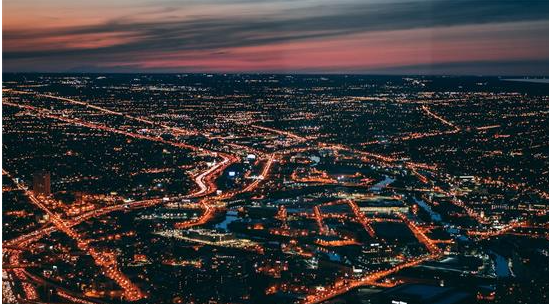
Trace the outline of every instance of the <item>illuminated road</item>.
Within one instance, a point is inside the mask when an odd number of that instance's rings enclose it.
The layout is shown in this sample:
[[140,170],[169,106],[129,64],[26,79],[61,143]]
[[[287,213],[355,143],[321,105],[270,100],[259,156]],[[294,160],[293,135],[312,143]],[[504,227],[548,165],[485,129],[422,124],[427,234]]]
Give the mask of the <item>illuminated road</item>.
[[267,178],[268,175],[271,169],[273,163],[276,158],[276,154],[272,153],[274,154],[270,154],[264,167],[261,173],[255,181],[250,184],[240,191],[238,193],[250,192],[256,189],[260,182]]
[[77,100],[69,98],[57,96],[49,94],[43,94],[35,92],[13,90],[9,90],[10,93],[27,94],[54,99],[71,103],[79,105],[99,111],[104,113],[123,117],[132,120],[147,124],[154,126],[158,126],[165,129],[177,134],[186,135],[195,135],[198,133],[189,130],[171,126],[149,120],[141,117],[137,117],[124,113],[112,110],[99,106],[90,103]]
[[325,235],[327,234],[327,229],[323,222],[323,218],[320,209],[321,208],[317,205],[313,207],[314,217],[315,221],[316,220],[319,231],[320,234]]
[[[385,162],[392,162],[396,161],[396,159],[379,154],[362,151],[340,144],[332,144],[320,142],[317,142],[315,148],[329,148],[335,150],[344,150],[352,152],[361,155],[365,157],[372,158]],[[307,141],[312,143],[311,139],[304,137],[288,131],[284,131],[273,128],[257,125],[251,125],[252,127],[273,133],[286,136],[297,140],[303,142]],[[311,148],[303,148],[295,150],[291,149],[285,151],[286,154],[297,151],[301,151],[311,149]]]
[[[50,209],[48,199],[34,196],[27,188],[16,182],[17,187],[27,196],[32,203],[49,215],[51,223],[36,230],[13,239],[4,243],[4,253],[9,263],[4,265],[10,278],[21,282],[27,300],[38,300],[38,295],[35,286],[26,281],[33,276],[24,270],[28,265],[21,262],[22,253],[28,245],[55,231],[61,231],[76,241],[79,249],[88,253],[107,275],[124,290],[124,298],[128,301],[138,301],[147,296],[119,270],[115,253],[97,251],[74,227],[84,221],[117,211],[145,208],[168,202],[173,202],[183,199],[192,199],[203,212],[199,217],[192,220],[176,223],[174,228],[185,229],[206,224],[215,218],[215,214],[227,206],[223,200],[232,198],[239,194],[255,191],[263,181],[268,180],[272,167],[278,156],[280,162],[285,162],[283,157],[295,152],[313,149],[328,149],[352,152],[354,158],[387,166],[387,168],[405,168],[427,187],[432,189],[414,189],[414,191],[435,192],[454,198],[450,202],[464,209],[466,213],[480,223],[489,224],[480,214],[455,197],[451,190],[441,190],[445,186],[434,187],[440,175],[436,175],[437,165],[431,164],[413,163],[400,155],[388,156],[362,151],[344,145],[319,142],[290,132],[257,125],[251,127],[290,138],[292,144],[299,143],[298,147],[281,149],[271,154],[233,143],[228,143],[218,152],[176,141],[171,141],[155,135],[148,135],[111,127],[105,124],[88,122],[81,119],[60,115],[51,110],[7,101],[4,105],[24,109],[29,115],[53,119],[71,124],[121,135],[128,137],[160,143],[183,149],[201,152],[215,159],[205,170],[192,176],[196,186],[190,193],[170,198],[157,198],[109,206],[87,212],[71,218],[64,218]],[[321,213],[321,204],[313,207],[313,217],[318,225],[320,234],[325,235],[332,232],[324,222],[329,218],[337,218],[343,221],[359,222],[373,239],[377,237],[371,223],[385,221],[404,222],[419,242],[425,246],[427,252],[423,256],[402,258],[401,263],[394,265],[387,269],[365,274],[359,279],[340,278],[323,291],[309,295],[303,303],[320,303],[347,292],[352,289],[360,286],[371,285],[389,287],[392,283],[378,281],[403,269],[416,266],[426,261],[439,258],[443,254],[438,244],[450,244],[453,240],[432,240],[426,234],[431,228],[416,222],[405,214],[397,213],[398,218],[368,218],[353,200],[341,200],[327,204],[346,203],[354,214]],[[216,180],[228,167],[240,161],[239,157],[232,155],[227,146],[237,150],[252,151],[260,157],[256,164],[264,164],[260,174],[253,181],[242,188],[215,195],[217,189]],[[140,117],[136,117],[81,101],[52,95],[17,91],[10,91],[55,99],[153,126],[162,128],[174,135],[192,135],[200,133],[171,126]],[[421,107],[426,114],[452,129],[448,131],[425,133],[413,133],[399,139],[404,140],[455,133],[462,131],[459,127],[432,111],[425,105]],[[526,221],[516,221],[503,226],[499,229],[469,230],[468,234],[479,239],[484,239],[510,233],[516,228],[528,227]],[[331,241],[319,240],[315,242],[322,246],[345,246],[358,244],[356,240],[346,238],[339,240]],[[79,303],[91,303],[65,291],[58,294],[68,301]],[[275,217],[283,222],[282,229],[289,229],[286,222],[288,215],[283,205]],[[333,182],[321,175],[313,178],[309,181],[328,184]],[[485,180],[484,183],[517,187],[498,181]],[[303,179],[299,180],[297,174],[290,176],[296,181],[308,181]],[[309,210],[306,218],[312,218]],[[35,277],[36,282],[41,278]],[[200,169],[203,163],[199,162]]]
[[373,286],[380,285],[377,281],[403,269],[416,266],[428,260],[439,257],[436,255],[429,255],[423,257],[412,259],[407,262],[400,264],[388,269],[368,274],[359,279],[342,279],[334,282],[333,286],[326,287],[324,292],[318,292],[314,295],[310,295],[301,303],[306,304],[318,304],[348,292],[353,289],[363,286]]
[[54,119],[86,127],[91,129],[95,129],[123,135],[129,137],[172,145],[172,146],[180,148],[203,152],[215,157],[221,157],[222,161],[213,166],[204,172],[198,175],[194,180],[199,188],[199,191],[189,194],[188,197],[199,197],[211,193],[215,191],[214,176],[222,171],[232,163],[237,161],[236,157],[223,153],[212,152],[202,148],[182,143],[169,141],[162,138],[144,135],[125,131],[99,124],[86,122],[78,119],[70,118],[59,115],[53,114],[49,110],[32,106],[8,102],[3,102],[4,105],[17,107],[37,112],[38,114],[48,118]]
[[[313,295],[309,295],[303,302],[305,304],[314,304],[321,303],[328,300],[345,293],[355,288],[362,286],[374,285],[379,285],[378,279],[379,280],[403,269],[419,265],[425,261],[438,258],[442,256],[442,251],[436,246],[436,242],[427,237],[424,233],[423,230],[410,220],[403,214],[398,214],[401,220],[405,222],[419,241],[424,244],[430,253],[418,258],[412,258],[405,262],[394,266],[388,269],[375,272],[366,275],[359,279],[344,279],[336,280],[331,286],[325,287],[325,291]],[[354,209],[359,207],[350,207]]]
[[423,244],[424,244],[427,249],[431,254],[436,255],[440,255],[441,253],[441,249],[437,247],[436,242],[435,242],[425,235],[423,229],[419,227],[411,220],[404,214],[400,213],[397,214],[408,227],[412,232],[417,239]]
[[[22,190],[29,199],[40,208],[49,214],[55,226],[44,227],[6,242],[2,246],[24,246],[37,241],[43,237],[57,230],[61,230],[77,241],[80,249],[87,251],[94,259],[98,265],[103,267],[107,276],[117,282],[125,290],[125,298],[130,301],[138,300],[146,296],[136,287],[121,273],[117,269],[115,258],[107,256],[90,248],[85,240],[81,239],[79,235],[70,228],[92,218],[98,217],[116,211],[151,207],[158,204],[178,200],[180,197],[165,199],[161,198],[138,201],[109,206],[100,209],[87,212],[63,222],[57,215],[51,212],[44,204],[40,203],[36,197],[22,185],[17,183],[4,169],[2,173],[11,178],[20,190]],[[193,197],[204,195],[212,190],[211,180],[212,175],[217,174],[229,165],[231,161],[235,161],[234,157],[229,157],[223,154],[224,160],[198,176],[195,180],[199,186],[199,190],[188,195]],[[26,299],[37,299],[36,291],[32,285],[24,281],[27,276],[21,269],[13,269],[13,271],[24,287]],[[203,217],[193,225],[199,225],[208,221],[213,216],[214,210],[210,205],[204,204],[205,211]],[[11,256],[15,259],[9,262],[18,265],[21,251],[17,251]]]
[[498,236],[509,233],[513,230],[517,228],[526,227],[528,227],[528,222],[526,221],[517,221],[508,224],[496,230],[488,231],[476,231],[472,230],[468,231],[468,235],[477,237],[477,238],[481,239],[485,239]]
[[413,258],[405,262],[388,269],[368,274],[359,279],[353,280],[344,279],[336,281],[332,286],[326,287],[324,292],[321,292],[314,295],[309,295],[303,303],[310,304],[320,303],[345,293],[355,288],[362,286],[378,284],[377,281],[387,276],[406,268],[416,266],[428,260],[435,259],[442,256],[442,251],[436,246],[436,242],[428,238],[420,228],[403,214],[399,214],[399,216],[408,226],[420,242],[424,244],[430,253],[422,257],[417,258]]
[[[198,147],[177,142],[172,142],[164,139],[160,137],[155,137],[121,130],[110,127],[100,124],[87,122],[80,119],[66,117],[61,115],[54,114],[52,111],[42,108],[5,101],[2,101],[4,105],[16,107],[36,112],[39,116],[57,120],[85,127],[92,129],[96,129],[109,132],[118,134],[133,138],[146,140],[158,142],[168,144],[176,147],[188,149],[193,150],[197,150],[202,151],[206,153],[213,153]],[[28,114],[33,115],[32,112]]]
[[288,131],[284,131],[276,129],[258,125],[251,125],[251,127],[252,127],[280,135],[286,136],[293,139],[300,141],[307,141],[308,139],[306,137],[300,136],[294,133]]
[[216,190],[215,179],[229,166],[239,160],[236,157],[221,153],[219,155],[223,160],[215,164],[204,172],[195,177],[194,181],[199,186],[199,190],[192,193],[186,196],[188,198],[194,198],[198,197],[205,196],[212,193]]
[[[205,198],[200,201],[200,205],[203,212],[201,216],[194,220],[185,221],[176,223],[175,227],[179,229],[186,229],[205,224],[215,217],[216,210],[217,210],[225,205],[220,201],[234,197],[235,195],[255,189],[259,184],[268,175],[275,157],[273,153],[269,158],[262,171],[260,178],[241,190],[229,192],[211,197],[212,198]],[[196,181],[197,183],[201,182],[204,186],[197,192],[189,197],[206,196],[215,190],[215,178],[231,164],[237,160],[235,157],[225,156],[224,163],[220,163],[214,169],[214,167],[203,174],[207,173],[207,177],[202,178],[207,182],[201,181]]]
[[[129,301],[134,301],[141,300],[147,296],[123,274],[119,270],[117,264],[116,257],[106,253],[98,251],[89,245],[89,241],[85,239],[64,220],[56,213],[52,212],[47,206],[48,205],[35,196],[32,192],[28,190],[22,185],[14,180],[18,188],[24,192],[24,193],[33,204],[45,212],[49,217],[51,222],[56,226],[58,230],[63,232],[77,243],[78,248],[83,251],[86,252],[94,259],[95,263],[103,269],[105,275],[117,283],[123,290],[124,295],[122,296]],[[4,175],[10,176],[4,171]]]
[[375,238],[375,232],[370,222],[371,222],[360,210],[358,206],[355,202],[350,200],[346,200],[347,203],[352,210],[356,217],[358,221],[362,224],[364,228],[372,238]]
[[203,199],[200,203],[203,211],[202,215],[198,218],[194,220],[179,222],[174,225],[176,229],[186,229],[197,226],[202,225],[208,222],[213,218],[215,214],[216,208],[213,203],[211,203],[209,199]]
[[[124,291],[124,298],[129,301],[137,301],[147,296],[123,274],[118,270],[116,258],[111,255],[97,251],[89,246],[87,241],[82,238],[72,227],[76,224],[86,219],[126,208],[127,204],[123,206],[111,207],[98,211],[93,211],[71,220],[65,222],[56,214],[52,212],[28,190],[18,185],[35,205],[46,212],[50,217],[54,227],[43,228],[26,235],[21,236],[7,243],[5,245],[30,243],[56,230],[62,231],[75,240],[81,250],[88,252],[97,264],[103,268],[106,276],[114,280]],[[93,129],[97,129],[135,138],[159,142],[182,148],[201,151],[217,157],[218,153],[213,152],[200,148],[182,143],[178,143],[165,140],[160,137],[154,137],[125,131],[94,123],[87,122],[54,114],[48,110],[28,105],[23,105],[4,101],[4,105],[17,107],[36,112],[42,116],[82,126]],[[186,197],[197,197],[206,195],[215,191],[214,177],[232,163],[238,158],[222,153],[218,154],[223,160],[197,176],[195,181],[199,189]],[[205,211],[202,220],[207,221],[213,215],[214,209],[209,205],[205,205]],[[151,206],[160,203],[163,199],[137,202],[133,205]],[[27,299],[34,299],[36,293],[30,284],[29,290],[25,289]],[[93,108],[116,115],[124,115],[120,113],[93,106]],[[24,277],[18,269],[13,269],[14,273],[23,281]],[[144,120],[128,117],[144,122]],[[23,282],[24,287],[28,284]],[[69,100],[74,103],[78,101]],[[202,223],[199,219],[198,224]]]
[[459,132],[461,129],[451,122],[447,120],[441,116],[431,111],[427,106],[423,105],[421,108],[430,116],[438,120],[444,124],[452,128],[455,132]]
[[[215,216],[216,211],[220,208],[225,207],[221,200],[230,199],[236,195],[254,190],[268,175],[272,167],[273,161],[276,159],[275,154],[271,154],[268,159],[258,179],[241,190],[229,192],[200,200],[200,206],[203,212],[199,218],[192,220],[175,223],[175,228],[181,229],[185,229],[206,224]],[[202,185],[199,191],[189,196],[190,197],[197,197],[206,196],[214,191],[215,191],[215,178],[231,164],[238,160],[234,157],[223,154],[224,161],[218,164],[202,174],[202,177],[195,179],[196,184]]]
[[[56,226],[47,226],[3,243],[3,253],[9,256],[8,259],[11,263],[20,263],[20,258],[23,248],[28,245],[37,241],[53,232],[58,230]],[[153,199],[149,200],[139,201],[105,207],[100,209],[87,212],[81,215],[68,220],[66,225],[72,227],[77,225],[92,218],[99,217],[115,211],[127,210],[131,210],[150,207],[167,201],[161,199]],[[11,271],[13,271],[18,279],[21,283],[24,289],[26,299],[36,299],[37,295],[34,286],[27,282],[26,283],[26,278],[31,278],[29,273],[21,269],[16,269]],[[78,299],[77,303],[91,303],[83,299],[78,298],[75,294],[65,290],[64,295],[69,300],[73,300]],[[21,249],[13,250],[7,249],[16,246],[21,247]]]

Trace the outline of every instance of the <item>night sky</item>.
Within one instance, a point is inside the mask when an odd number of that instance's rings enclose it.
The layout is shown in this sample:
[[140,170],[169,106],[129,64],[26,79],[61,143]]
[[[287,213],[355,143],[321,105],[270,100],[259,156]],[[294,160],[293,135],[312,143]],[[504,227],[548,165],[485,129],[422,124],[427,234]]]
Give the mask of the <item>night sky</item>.
[[309,0],[302,1],[204,0],[104,0],[86,1],[64,0],[4,0],[3,5],[3,54],[4,72],[237,72],[326,73],[415,74],[532,75],[549,75],[549,1],[545,0]]

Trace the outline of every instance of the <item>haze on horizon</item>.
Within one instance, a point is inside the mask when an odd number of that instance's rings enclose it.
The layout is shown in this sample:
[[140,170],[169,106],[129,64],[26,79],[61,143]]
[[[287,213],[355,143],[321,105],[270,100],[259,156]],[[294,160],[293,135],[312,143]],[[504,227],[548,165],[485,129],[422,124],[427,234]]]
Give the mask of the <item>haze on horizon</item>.
[[291,1],[287,0],[265,1],[235,0],[127,0],[115,1],[97,0],[92,3],[64,0],[5,0],[3,4],[3,56],[4,72],[237,72],[422,74],[545,75],[549,74],[549,0],[495,0],[491,1],[457,0],[347,0],[340,1],[318,0]]

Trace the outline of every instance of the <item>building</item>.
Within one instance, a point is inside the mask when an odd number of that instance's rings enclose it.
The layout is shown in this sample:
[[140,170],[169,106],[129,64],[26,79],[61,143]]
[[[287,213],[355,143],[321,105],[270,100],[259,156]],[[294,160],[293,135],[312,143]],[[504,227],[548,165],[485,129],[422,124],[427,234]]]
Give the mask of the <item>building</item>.
[[49,172],[45,171],[38,171],[33,174],[33,184],[32,189],[35,195],[39,195],[48,196],[51,194],[51,177]]
[[234,235],[230,233],[219,232],[214,230],[200,229],[189,229],[182,232],[189,238],[197,240],[202,241],[213,243],[218,243],[222,242],[235,241],[236,239]]
[[380,199],[378,200],[374,200],[366,202],[360,202],[358,203],[360,211],[366,214],[371,214],[378,213],[382,214],[401,213],[406,213],[409,211],[409,207],[403,202],[399,200],[385,199]]

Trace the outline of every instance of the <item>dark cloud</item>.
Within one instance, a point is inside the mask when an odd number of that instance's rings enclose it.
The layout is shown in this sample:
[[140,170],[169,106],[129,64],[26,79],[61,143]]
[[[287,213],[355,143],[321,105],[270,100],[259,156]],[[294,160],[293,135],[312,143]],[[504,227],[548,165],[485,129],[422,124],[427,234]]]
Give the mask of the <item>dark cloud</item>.
[[502,0],[453,0],[419,1],[362,3],[362,2],[342,4],[319,5],[291,10],[282,9],[268,15],[248,16],[224,16],[206,17],[180,21],[174,20],[147,22],[132,21],[127,18],[120,21],[113,20],[99,25],[57,29],[53,30],[23,31],[12,30],[3,32],[3,42],[6,49],[13,49],[9,46],[20,41],[42,38],[75,35],[121,33],[130,38],[129,42],[103,47],[76,49],[67,48],[17,51],[8,51],[3,53],[4,60],[11,66],[10,61],[34,59],[63,58],[68,61],[75,60],[86,60],[93,61],[104,60],[113,61],[130,56],[138,57],[147,54],[158,54],[181,51],[211,51],[215,52],[234,47],[253,46],[308,39],[318,39],[365,32],[464,25],[524,21],[549,20],[549,1],[541,0],[520,1]]
[[[344,73],[365,74],[384,74],[407,75],[463,75],[486,76],[490,75],[507,76],[521,76],[525,75],[534,76],[545,76],[549,75],[549,58],[542,60],[505,60],[483,61],[470,61],[448,62],[398,66],[381,69],[373,69],[361,68],[345,70]],[[334,67],[332,72],[341,72],[338,68]]]

